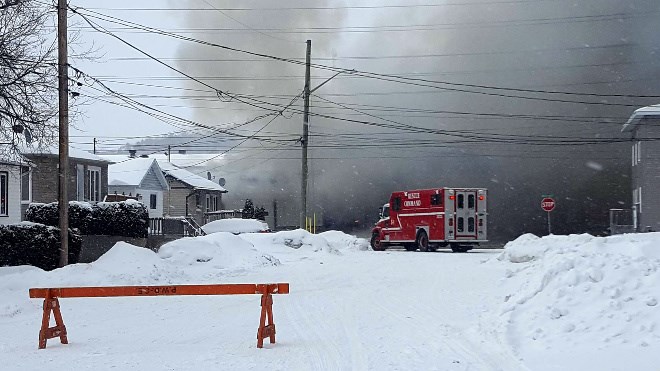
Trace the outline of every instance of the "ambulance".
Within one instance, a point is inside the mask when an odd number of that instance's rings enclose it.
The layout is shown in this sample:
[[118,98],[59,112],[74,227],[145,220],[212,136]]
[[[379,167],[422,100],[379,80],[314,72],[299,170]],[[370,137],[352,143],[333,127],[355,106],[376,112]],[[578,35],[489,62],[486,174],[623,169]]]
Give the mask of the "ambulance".
[[419,250],[423,252],[449,247],[455,252],[466,252],[482,243],[487,242],[487,204],[488,200],[487,189],[483,188],[452,188],[445,187],[440,188],[393,192],[388,203],[381,208],[380,219],[372,230],[371,245],[374,251],[383,251],[394,245],[402,246],[409,251]]

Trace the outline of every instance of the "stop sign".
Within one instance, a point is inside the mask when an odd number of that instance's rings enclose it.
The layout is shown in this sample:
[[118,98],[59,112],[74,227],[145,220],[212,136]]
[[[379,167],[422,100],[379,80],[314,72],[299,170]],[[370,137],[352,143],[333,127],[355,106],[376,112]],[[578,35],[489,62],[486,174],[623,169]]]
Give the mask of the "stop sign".
[[544,198],[541,203],[541,208],[547,212],[551,212],[555,207],[555,200],[552,198]]

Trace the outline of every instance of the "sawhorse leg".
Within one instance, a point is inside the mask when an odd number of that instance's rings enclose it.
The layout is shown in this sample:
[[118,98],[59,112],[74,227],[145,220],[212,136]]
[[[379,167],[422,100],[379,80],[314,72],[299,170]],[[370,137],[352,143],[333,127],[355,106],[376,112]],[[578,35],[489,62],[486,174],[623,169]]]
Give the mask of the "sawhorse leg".
[[[43,304],[43,313],[42,324],[39,336],[39,349],[45,349],[47,344],[47,340],[52,338],[59,337],[62,344],[68,344],[66,328],[63,322],[62,315],[61,315],[59,302],[57,297],[52,297],[49,289]],[[50,327],[50,316],[52,310],[56,324],[54,327]]]
[[[261,298],[261,311],[260,324],[257,335],[257,348],[263,348],[263,343],[265,338],[269,336],[270,343],[275,343],[275,325],[273,321],[272,305],[273,303],[272,295],[270,293],[266,294],[263,294]],[[269,321],[266,325],[266,318]]]

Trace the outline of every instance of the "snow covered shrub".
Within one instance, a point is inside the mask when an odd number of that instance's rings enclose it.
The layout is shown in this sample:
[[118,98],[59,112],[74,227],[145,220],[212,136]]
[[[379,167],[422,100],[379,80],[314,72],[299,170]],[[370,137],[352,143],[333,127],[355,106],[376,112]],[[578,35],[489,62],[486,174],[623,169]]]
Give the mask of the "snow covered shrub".
[[[119,202],[100,202],[93,205],[85,202],[70,201],[69,206],[69,219],[70,227],[79,229],[83,235],[106,235],[130,237],[147,237],[149,221],[148,211],[145,205],[133,200]],[[58,202],[48,204],[32,203],[26,212],[26,220],[55,227],[59,227],[59,213]]]
[[92,225],[90,229],[94,232],[93,234],[143,238],[148,236],[149,219],[148,210],[144,204],[134,200],[129,200],[121,202],[100,202],[94,205],[92,209]]
[[[57,201],[49,204],[37,203],[31,203],[26,211],[26,220],[32,222],[55,227],[59,227],[59,209]],[[78,229],[83,234],[91,234],[89,228],[92,217],[92,206],[88,203],[72,201],[69,204],[69,227]]]
[[[30,222],[23,222],[18,224],[4,225],[0,225],[0,266],[7,266],[30,265],[46,270],[56,269],[59,261],[60,238],[59,237],[60,231],[58,228]],[[76,231],[69,229],[69,236],[68,259],[70,264],[77,263],[81,251],[82,239],[80,234]]]

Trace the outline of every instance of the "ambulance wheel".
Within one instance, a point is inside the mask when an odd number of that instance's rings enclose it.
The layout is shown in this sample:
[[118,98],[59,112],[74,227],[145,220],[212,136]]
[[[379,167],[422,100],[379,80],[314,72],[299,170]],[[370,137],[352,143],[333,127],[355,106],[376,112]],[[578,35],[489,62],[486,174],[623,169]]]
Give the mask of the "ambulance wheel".
[[417,249],[417,245],[414,243],[406,243],[402,246],[408,251],[416,251]]
[[425,252],[429,251],[429,242],[427,234],[424,230],[420,230],[417,235],[416,242],[417,247],[421,252]]
[[386,249],[386,245],[382,242],[378,233],[373,233],[372,235],[371,242],[371,246],[374,251],[383,251]]
[[471,247],[462,245],[455,244],[451,244],[451,248],[454,253],[464,253],[471,249],[469,248]]

